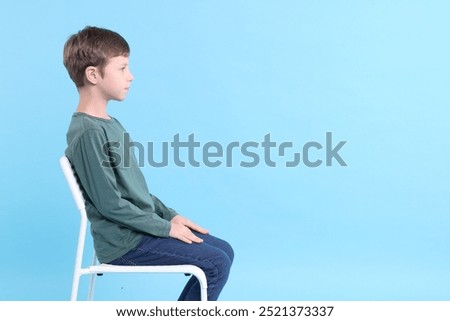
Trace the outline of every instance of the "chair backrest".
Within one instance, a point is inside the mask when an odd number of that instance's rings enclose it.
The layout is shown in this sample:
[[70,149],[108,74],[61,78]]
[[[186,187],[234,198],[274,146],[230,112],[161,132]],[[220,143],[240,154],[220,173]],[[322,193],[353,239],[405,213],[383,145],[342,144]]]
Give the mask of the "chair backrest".
[[[60,158],[60,165],[67,182],[72,195],[80,214],[80,226],[79,230],[77,247],[74,272],[74,282],[78,283],[78,279],[81,274],[84,249],[87,225],[87,217],[85,205],[85,201],[73,169],[71,164],[69,160],[65,155]],[[75,286],[73,288],[71,299],[76,298]]]
[[77,207],[79,211],[82,211],[85,207],[85,201],[81,190],[77,180],[71,164],[69,160],[66,156],[62,156],[60,159],[60,165],[61,167],[73,197]]

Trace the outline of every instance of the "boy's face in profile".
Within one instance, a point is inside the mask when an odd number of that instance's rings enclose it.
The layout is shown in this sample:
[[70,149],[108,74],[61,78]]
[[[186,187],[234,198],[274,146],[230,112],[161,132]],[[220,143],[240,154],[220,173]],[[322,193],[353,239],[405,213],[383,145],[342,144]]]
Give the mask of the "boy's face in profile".
[[130,71],[128,61],[129,63],[129,58],[124,56],[118,56],[116,57],[110,58],[103,71],[103,77],[100,77],[97,86],[103,96],[107,100],[116,100],[120,101],[124,100],[126,96],[131,85],[131,81],[133,80],[133,76]]

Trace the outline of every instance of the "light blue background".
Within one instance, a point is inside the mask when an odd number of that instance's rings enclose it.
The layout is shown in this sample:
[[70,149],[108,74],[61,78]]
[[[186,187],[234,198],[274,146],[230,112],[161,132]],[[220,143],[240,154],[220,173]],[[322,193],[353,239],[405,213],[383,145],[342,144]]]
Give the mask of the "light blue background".
[[[335,141],[347,140],[340,153],[349,166],[285,168],[281,158],[276,169],[261,164],[256,168],[169,167],[158,169],[147,166],[143,169],[151,190],[173,208],[233,243],[237,258],[222,300],[450,300],[450,273],[449,163],[450,45],[450,3],[446,1],[51,1],[12,1],[1,4],[0,17],[1,62],[0,193],[1,236],[0,251],[0,300],[65,300],[69,298],[78,224],[78,216],[57,162],[65,148],[65,133],[78,100],[76,91],[62,64],[62,47],[68,36],[89,24],[119,31],[131,44],[131,66],[135,79],[127,101],[110,104],[109,113],[119,119],[137,141],[170,141],[177,132],[184,138],[193,132],[200,142],[261,141],[268,132],[276,142],[292,141],[299,150],[304,143],[313,140],[324,143],[326,131],[332,131]],[[105,276],[98,281],[97,300],[175,300],[185,281],[185,276],[127,276]]]

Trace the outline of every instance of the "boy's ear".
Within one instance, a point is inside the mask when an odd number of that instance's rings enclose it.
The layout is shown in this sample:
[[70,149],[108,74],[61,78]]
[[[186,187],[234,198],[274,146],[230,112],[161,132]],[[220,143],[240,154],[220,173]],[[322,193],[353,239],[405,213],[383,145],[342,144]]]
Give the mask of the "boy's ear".
[[87,82],[94,85],[97,84],[99,77],[100,76],[97,67],[92,66],[88,66],[85,70],[85,75]]

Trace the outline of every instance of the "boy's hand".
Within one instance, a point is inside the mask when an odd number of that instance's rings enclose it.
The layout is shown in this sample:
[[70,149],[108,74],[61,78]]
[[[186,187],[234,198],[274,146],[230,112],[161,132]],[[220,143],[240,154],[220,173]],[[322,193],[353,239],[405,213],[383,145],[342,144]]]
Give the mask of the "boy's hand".
[[198,232],[207,235],[208,231],[185,218],[177,214],[171,221],[171,227],[169,235],[170,237],[178,239],[189,244],[194,243],[201,243],[204,241],[198,237],[193,233],[192,233],[191,229]]

